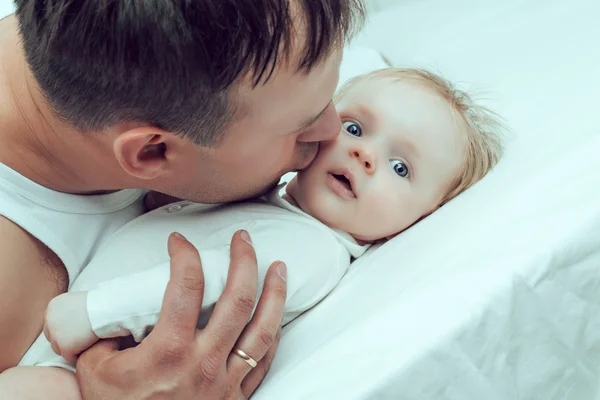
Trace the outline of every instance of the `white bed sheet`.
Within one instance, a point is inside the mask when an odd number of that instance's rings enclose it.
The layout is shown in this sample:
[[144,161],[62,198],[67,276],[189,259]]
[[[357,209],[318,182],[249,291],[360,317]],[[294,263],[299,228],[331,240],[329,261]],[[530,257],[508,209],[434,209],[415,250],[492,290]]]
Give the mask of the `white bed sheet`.
[[600,116],[600,23],[600,2],[593,0],[419,1],[407,2],[372,18],[369,27],[357,43],[376,46],[396,65],[417,65],[436,69],[469,89],[486,89],[488,105],[503,115],[514,132],[505,158],[491,175],[426,220],[357,261],[340,284],[322,303],[286,327],[272,370],[252,399],[429,399],[494,400],[498,399],[583,400],[599,398],[600,372]]

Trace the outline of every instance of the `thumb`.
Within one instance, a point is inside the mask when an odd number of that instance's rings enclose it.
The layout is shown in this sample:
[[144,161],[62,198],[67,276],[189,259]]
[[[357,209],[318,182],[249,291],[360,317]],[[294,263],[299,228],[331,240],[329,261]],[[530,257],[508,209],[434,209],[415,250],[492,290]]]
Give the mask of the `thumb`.
[[116,337],[115,339],[102,340],[98,342],[81,354],[78,360],[77,359],[76,370],[78,375],[85,375],[87,374],[103,361],[111,357],[119,351],[119,341]]

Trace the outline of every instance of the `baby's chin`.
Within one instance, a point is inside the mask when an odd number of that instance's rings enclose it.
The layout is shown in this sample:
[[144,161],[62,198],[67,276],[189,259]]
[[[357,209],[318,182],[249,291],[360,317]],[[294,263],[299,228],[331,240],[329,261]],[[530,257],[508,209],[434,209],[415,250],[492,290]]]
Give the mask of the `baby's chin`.
[[373,244],[378,243],[383,240],[387,240],[384,238],[381,239],[377,238],[369,237],[364,235],[354,234],[350,233],[350,234],[356,241],[359,245]]
[[374,244],[380,242],[377,240],[363,240],[353,236],[355,240],[358,244],[362,246],[365,245],[369,245]]
[[378,233],[376,232],[371,232],[362,234],[358,233],[349,233],[360,245],[369,244],[383,243],[396,237],[401,231],[392,234],[388,234],[389,230],[385,233],[381,232]]

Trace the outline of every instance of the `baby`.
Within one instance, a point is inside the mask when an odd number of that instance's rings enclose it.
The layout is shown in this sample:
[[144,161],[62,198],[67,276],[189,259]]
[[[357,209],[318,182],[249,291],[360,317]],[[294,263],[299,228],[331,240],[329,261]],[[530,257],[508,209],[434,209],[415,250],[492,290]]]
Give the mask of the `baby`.
[[[318,154],[311,166],[297,174],[286,187],[286,194],[282,197],[275,191],[257,200],[223,206],[209,206],[185,202],[175,203],[147,214],[124,227],[98,253],[69,292],[53,300],[48,308],[45,330],[48,341],[42,335],[24,358],[20,365],[57,366],[73,370],[73,362],[79,354],[101,338],[131,335],[140,342],[157,322],[163,296],[169,277],[169,261],[163,246],[170,232],[177,231],[185,235],[200,251],[206,282],[203,311],[199,319],[199,328],[206,324],[211,309],[224,288],[229,262],[228,242],[235,230],[244,229],[250,232],[257,255],[259,269],[263,277],[270,263],[281,258],[286,261],[288,273],[288,295],[283,323],[287,323],[323,299],[336,285],[347,270],[352,260],[362,255],[371,244],[391,238],[433,212],[486,175],[498,161],[502,153],[501,138],[503,127],[496,115],[483,107],[474,104],[468,96],[437,76],[423,70],[387,68],[354,78],[342,87],[335,100],[343,124],[341,134],[334,140],[322,143]],[[98,285],[81,283],[85,276],[108,265],[121,274]],[[136,266],[153,264],[155,268],[136,271]],[[63,357],[53,355],[50,346]]]

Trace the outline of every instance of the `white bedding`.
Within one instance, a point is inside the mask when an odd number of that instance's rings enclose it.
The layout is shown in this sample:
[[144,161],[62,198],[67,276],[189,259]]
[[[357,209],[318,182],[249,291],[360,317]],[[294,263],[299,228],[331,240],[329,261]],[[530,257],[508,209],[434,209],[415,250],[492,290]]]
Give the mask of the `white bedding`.
[[[321,304],[286,327],[274,365],[253,399],[345,399],[568,400],[586,400],[599,398],[600,370],[600,95],[599,2],[595,0],[458,0],[408,1],[373,18],[366,34],[356,42],[379,48],[395,65],[418,65],[436,68],[450,79],[465,81],[490,93],[489,105],[506,117],[515,134],[505,158],[492,175],[425,221],[357,261],[335,291]],[[346,65],[345,77],[363,71],[361,66]],[[0,0],[0,17],[13,6]]]
[[491,175],[429,218],[358,260],[337,288],[321,304],[286,327],[271,372],[252,399],[427,399],[494,400],[498,399],[583,400],[600,398],[600,47],[600,3],[596,0],[536,0],[472,1],[424,0],[405,2],[373,17],[365,35],[356,42],[377,47],[396,65],[417,65],[436,69],[450,79],[464,82],[465,88],[486,90],[488,105],[504,116],[514,133],[505,158]]

